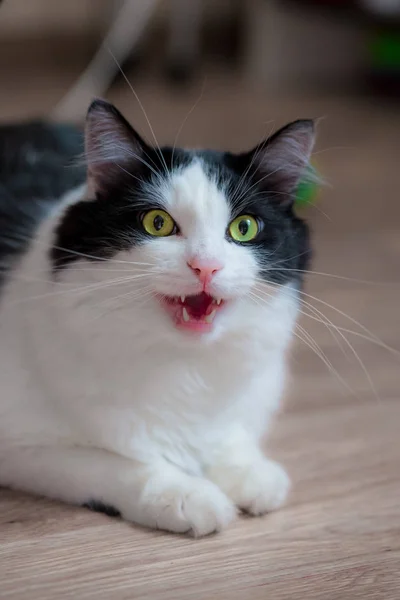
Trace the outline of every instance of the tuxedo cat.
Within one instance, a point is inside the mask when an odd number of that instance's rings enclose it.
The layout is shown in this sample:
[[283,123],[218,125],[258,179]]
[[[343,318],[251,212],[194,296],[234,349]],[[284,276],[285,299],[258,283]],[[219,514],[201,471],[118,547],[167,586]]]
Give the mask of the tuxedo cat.
[[292,122],[250,152],[238,153],[151,147],[132,128],[113,105],[96,99],[88,110],[85,134],[87,182],[44,204],[32,193],[19,211],[18,199],[11,190],[0,196],[1,250],[0,345],[0,484],[108,512],[141,525],[200,536],[221,530],[233,520],[238,509],[257,516],[282,505],[290,483],[282,467],[262,454],[261,440],[282,393],[286,367],[286,355],[297,313],[301,274],[307,267],[310,251],[307,226],[294,214],[293,203],[298,184],[306,172],[314,141],[314,122],[307,120]]

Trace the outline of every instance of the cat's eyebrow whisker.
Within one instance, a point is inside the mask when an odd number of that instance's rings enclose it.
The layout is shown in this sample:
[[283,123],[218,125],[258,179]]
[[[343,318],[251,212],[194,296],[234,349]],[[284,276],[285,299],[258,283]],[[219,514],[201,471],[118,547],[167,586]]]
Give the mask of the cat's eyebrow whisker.
[[[86,161],[85,163],[88,167],[93,166],[104,166],[105,169],[109,163],[116,165],[120,169],[134,178],[141,183],[143,183],[143,180],[127,171],[118,163],[121,159],[121,154],[109,153],[104,152],[100,154],[100,151],[92,150],[86,154]],[[115,150],[119,148],[118,145],[114,145]]]
[[[157,178],[161,179],[161,175],[157,167],[153,161],[154,167],[152,166],[145,160],[131,150],[121,146],[120,145],[116,145],[115,147],[120,150],[124,152],[136,160],[138,160],[143,164],[149,168]],[[152,160],[149,158],[148,156],[149,160]]]
[[107,52],[109,52],[117,67],[124,79],[134,96],[140,107],[148,125],[156,146],[155,148],[162,162],[165,169],[165,174],[168,175],[168,168],[164,157],[161,151],[160,146],[155,135],[154,131],[147,114],[141,101],[137,93],[134,89],[127,76],[113,53],[109,47]]
[[[246,178],[261,151],[262,147],[264,147],[266,142],[260,144],[253,156],[249,164],[245,170],[240,177],[238,182],[233,191],[231,201],[233,206],[236,210],[240,210],[240,200],[243,196],[242,194],[244,186],[246,186],[247,182]],[[255,167],[255,173],[256,173],[260,166]],[[246,194],[247,189],[244,189],[244,196]]]
[[[92,149],[86,153],[85,158],[82,162],[88,166],[96,166],[107,165],[108,163],[112,163],[138,181],[142,184],[144,181],[123,168],[119,163],[121,160],[121,153],[111,152],[105,153],[104,150],[94,150]],[[119,149],[129,156],[139,161],[149,168],[154,174],[156,176],[161,179],[161,175],[156,171],[157,167],[153,161],[155,168],[150,165],[150,164],[135,153],[132,152],[128,149],[114,143],[113,146],[113,150],[117,150]],[[149,156],[149,160],[151,160]]]
[[267,179],[285,168],[285,165],[279,167],[273,171],[270,172],[265,175],[259,179],[257,179],[251,186],[246,189],[244,193],[240,195],[236,202],[239,203],[241,199],[253,189],[257,186],[263,181]]
[[[251,161],[245,171],[241,176],[235,188],[231,201],[233,208],[236,213],[240,213],[241,210],[246,201],[246,195],[249,188],[249,184],[247,181],[247,176],[251,168],[255,162],[259,150],[257,150],[253,156]],[[257,166],[255,169],[254,174],[261,167]],[[262,192],[259,193],[262,194]]]
[[177,142],[180,134],[189,118],[201,101],[203,97],[205,89],[207,79],[205,77],[202,87],[200,95],[187,113],[177,131],[174,141],[172,149],[170,165],[171,171],[173,168],[173,161]]
[[[250,191],[250,188],[247,189],[244,189],[241,197],[237,202],[233,203],[232,202],[234,215],[235,214],[239,215],[244,208],[248,205],[248,200],[246,196],[247,192]],[[263,199],[261,200],[268,199],[270,196],[266,190],[260,190],[254,193],[253,193],[251,197],[253,201],[257,199],[258,200]],[[276,196],[283,196],[286,198],[292,198],[294,195],[287,192],[277,191],[274,190],[273,195]],[[255,186],[251,186],[252,189]]]
[[[291,163],[288,162],[288,163],[281,165],[274,170],[269,172],[265,175],[259,179],[256,180],[250,187],[246,189],[242,195],[238,198],[237,202],[238,202],[242,199],[244,195],[249,193],[252,189],[257,186],[263,181],[267,179],[280,171],[284,171],[287,168],[291,166]],[[303,171],[306,172],[306,167],[304,167]],[[315,181],[319,181],[318,177]]]
[[118,163],[114,161],[114,164],[122,171],[129,176],[140,182],[142,185],[143,181],[141,178],[140,178],[134,175],[127,170]]
[[[274,126],[274,121],[269,121],[266,125],[273,123],[270,132],[264,139],[260,141],[253,155],[249,165],[241,176],[233,192],[232,197],[232,204],[236,207],[237,198],[239,197],[242,191],[243,186],[246,182],[246,178],[256,160],[266,145],[270,136],[271,136]],[[255,170],[256,173],[259,168],[259,165]]]

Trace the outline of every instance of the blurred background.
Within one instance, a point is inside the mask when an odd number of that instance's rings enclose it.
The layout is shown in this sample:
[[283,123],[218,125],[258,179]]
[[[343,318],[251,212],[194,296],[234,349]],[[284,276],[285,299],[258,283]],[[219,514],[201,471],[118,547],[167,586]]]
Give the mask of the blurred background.
[[[307,291],[318,299],[316,306],[338,325],[362,334],[350,339],[365,364],[364,370],[344,341],[345,354],[329,328],[306,318],[304,324],[354,392],[374,397],[367,371],[381,397],[392,397],[398,390],[398,360],[376,343],[361,336],[372,336],[336,311],[342,311],[363,324],[389,346],[399,349],[400,326],[397,314],[399,300],[400,216],[398,182],[400,147],[400,0],[80,0],[58,3],[53,0],[3,0],[0,10],[0,118],[3,123],[39,117],[83,122],[87,105],[96,94],[109,98],[149,141],[153,141],[147,117],[159,143],[243,150],[249,148],[290,119],[320,117],[318,142],[313,161],[327,182],[316,203],[303,210],[314,231],[315,249],[314,270],[325,275],[309,275]],[[315,394],[315,378],[324,390],[324,398],[337,400],[338,380],[310,349],[301,353],[294,368],[313,377],[298,379],[306,403],[308,394]],[[334,305],[337,310],[330,311],[321,301]]]

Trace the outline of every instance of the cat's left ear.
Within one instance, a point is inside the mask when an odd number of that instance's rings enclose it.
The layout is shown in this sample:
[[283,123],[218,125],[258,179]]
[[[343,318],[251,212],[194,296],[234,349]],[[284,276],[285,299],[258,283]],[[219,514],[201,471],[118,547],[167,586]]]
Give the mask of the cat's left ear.
[[315,140],[315,126],[313,120],[299,120],[285,126],[248,154],[253,175],[259,186],[272,194],[276,193],[276,198],[280,203],[289,204],[293,201],[298,185],[308,167]]
[[143,157],[147,149],[147,145],[116,108],[111,104],[101,99],[95,99],[88,109],[85,128],[85,151],[89,183],[97,194],[106,194],[108,190],[118,179],[127,174],[137,177],[143,165]]

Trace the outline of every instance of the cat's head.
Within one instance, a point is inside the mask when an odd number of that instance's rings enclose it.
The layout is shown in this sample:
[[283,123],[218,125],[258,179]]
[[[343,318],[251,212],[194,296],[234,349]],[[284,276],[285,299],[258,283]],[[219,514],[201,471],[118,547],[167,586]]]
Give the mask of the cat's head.
[[89,258],[103,268],[109,263],[111,267],[131,265],[131,288],[138,293],[126,296],[133,307],[140,302],[141,290],[146,290],[146,307],[151,306],[168,329],[200,335],[231,328],[243,312],[254,310],[256,305],[267,301],[268,295],[262,292],[264,283],[276,287],[290,283],[299,283],[310,253],[307,226],[294,214],[293,203],[299,182],[306,172],[314,141],[314,126],[311,120],[297,121],[288,125],[251,151],[242,154],[150,146],[135,132],[113,105],[97,99],[89,108],[86,125],[86,153],[90,187],[93,191],[93,200],[79,202],[68,209],[59,225],[52,254],[54,262],[61,270],[74,268],[76,261]]

